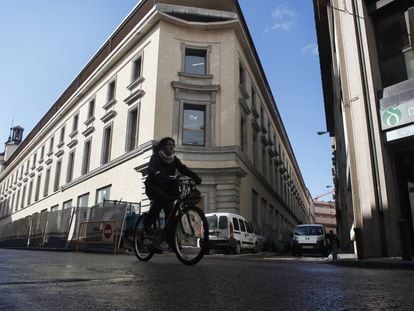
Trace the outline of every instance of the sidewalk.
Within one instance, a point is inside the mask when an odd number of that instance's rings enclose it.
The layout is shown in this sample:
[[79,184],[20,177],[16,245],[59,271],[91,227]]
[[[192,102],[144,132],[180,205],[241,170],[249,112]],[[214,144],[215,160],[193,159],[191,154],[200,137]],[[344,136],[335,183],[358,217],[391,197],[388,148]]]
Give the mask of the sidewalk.
[[397,269],[414,270],[414,260],[409,261],[405,261],[400,257],[374,258],[369,258],[361,260],[358,259],[355,254],[338,254],[338,259],[333,261],[331,255],[326,259],[325,263],[340,266],[361,268],[384,269]]

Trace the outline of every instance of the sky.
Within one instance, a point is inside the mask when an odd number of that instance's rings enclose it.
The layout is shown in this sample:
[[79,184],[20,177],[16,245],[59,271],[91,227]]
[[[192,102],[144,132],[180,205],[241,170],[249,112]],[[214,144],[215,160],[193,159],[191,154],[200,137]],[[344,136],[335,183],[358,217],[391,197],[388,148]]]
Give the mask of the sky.
[[[135,6],[139,0],[0,0],[0,104],[0,152],[4,150],[3,143],[7,140],[11,124],[23,126],[25,138],[61,94]],[[313,198],[330,191],[326,186],[332,186],[331,165],[331,141],[329,135],[317,135],[317,131],[325,131],[326,127],[315,25],[312,0],[239,0],[246,21],[286,130],[305,183]],[[329,194],[320,200],[329,200],[333,198]]]

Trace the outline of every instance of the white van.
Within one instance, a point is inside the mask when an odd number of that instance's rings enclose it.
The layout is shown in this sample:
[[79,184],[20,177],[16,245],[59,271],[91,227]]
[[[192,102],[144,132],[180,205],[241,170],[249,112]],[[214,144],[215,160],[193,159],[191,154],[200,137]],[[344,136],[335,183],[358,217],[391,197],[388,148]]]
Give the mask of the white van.
[[292,243],[292,256],[299,255],[303,253],[318,253],[324,256],[328,256],[328,244],[325,229],[323,225],[319,224],[303,224],[298,226],[297,225],[293,234]]
[[239,254],[243,250],[249,250],[256,253],[259,249],[259,245],[251,224],[243,217],[237,214],[220,212],[221,213],[210,213],[206,214],[209,226],[209,248],[230,251],[235,254]]

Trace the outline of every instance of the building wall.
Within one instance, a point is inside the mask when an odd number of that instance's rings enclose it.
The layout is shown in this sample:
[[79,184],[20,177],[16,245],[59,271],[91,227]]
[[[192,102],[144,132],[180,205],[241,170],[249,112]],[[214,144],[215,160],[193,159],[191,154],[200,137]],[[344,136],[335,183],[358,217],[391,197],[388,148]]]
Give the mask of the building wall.
[[[310,198],[273,99],[251,45],[240,34],[245,30],[237,18],[218,27],[177,20],[165,14],[172,7],[158,6],[164,13],[149,12],[142,24],[138,23],[97,69],[59,109],[14,158],[0,175],[0,225],[55,206],[62,208],[65,201],[72,200],[72,206],[76,206],[78,197],[89,192],[89,206],[97,203],[97,190],[111,185],[109,199],[140,202],[145,210],[149,205],[143,184],[153,141],[171,135],[177,142],[177,154],[187,166],[196,171],[204,179],[199,188],[203,195],[202,207],[206,212],[223,211],[237,212],[251,220],[262,234],[277,241],[285,240],[298,222],[311,222]],[[204,105],[206,114],[206,146],[182,145],[183,107],[185,103]],[[207,49],[208,75],[196,76],[182,73],[186,47]],[[138,137],[136,145],[130,152],[125,149],[128,138],[129,112],[138,107]],[[108,126],[112,126],[110,161],[102,165],[102,148]],[[90,170],[82,175],[83,155],[86,141],[91,139]],[[140,79],[131,84],[133,65],[138,56],[142,58],[142,74]],[[75,153],[73,179],[67,180],[67,170],[71,151]],[[11,204],[10,199],[26,186],[25,202]],[[61,160],[62,166],[59,188],[53,191],[57,164]],[[108,91],[112,82],[116,80],[115,101],[108,101]],[[44,196],[45,174],[50,167],[50,181],[48,194]],[[94,119],[88,117],[89,102],[94,99],[95,103]],[[34,200],[39,174],[41,178],[39,200]],[[75,115],[79,115],[77,133],[71,131]],[[28,186],[32,183],[32,201],[27,205]],[[240,65],[244,69],[245,84],[240,86]],[[26,171],[26,162],[32,161],[36,152],[36,163]],[[60,144],[60,130],[65,126],[64,143]],[[50,154],[49,147],[52,135],[54,140]],[[244,121],[245,130],[242,135],[242,117]],[[46,147],[42,158],[41,154],[42,146]],[[254,104],[252,89],[256,92]]]
[[382,85],[379,65],[378,44],[374,28],[375,16],[379,16],[388,10],[400,11],[409,2],[383,1],[324,1],[315,1],[315,9],[320,46],[326,44],[330,46],[329,53],[323,53],[321,60],[322,75],[325,80],[325,102],[328,124],[332,124],[329,130],[335,138],[335,175],[340,222],[339,226],[341,242],[354,242],[354,249],[361,258],[368,257],[396,256],[401,255],[401,245],[399,237],[400,197],[397,190],[399,182],[396,177],[396,172],[393,162],[394,147],[386,142],[384,131],[381,127],[380,100],[386,88]]

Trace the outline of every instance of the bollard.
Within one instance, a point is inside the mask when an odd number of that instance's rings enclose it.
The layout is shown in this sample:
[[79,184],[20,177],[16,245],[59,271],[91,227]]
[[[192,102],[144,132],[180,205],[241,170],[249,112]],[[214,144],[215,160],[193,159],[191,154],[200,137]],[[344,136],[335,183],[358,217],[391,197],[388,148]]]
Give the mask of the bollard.
[[410,237],[409,223],[408,220],[399,220],[399,224],[400,234],[401,245],[402,259],[405,260],[411,260],[412,258],[412,253]]

